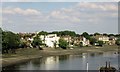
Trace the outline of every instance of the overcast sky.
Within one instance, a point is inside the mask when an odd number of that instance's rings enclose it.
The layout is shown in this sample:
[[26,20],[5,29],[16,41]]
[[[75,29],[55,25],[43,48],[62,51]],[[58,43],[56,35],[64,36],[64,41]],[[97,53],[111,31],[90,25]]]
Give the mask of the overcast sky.
[[[118,3],[116,2],[4,2],[2,5],[2,28],[5,30],[9,30],[15,32],[31,32],[42,31],[46,31],[50,32],[53,31],[70,30],[75,31],[75,32],[80,34],[83,32],[93,33],[97,32],[102,33],[118,33]],[[12,1],[14,0],[10,0]]]

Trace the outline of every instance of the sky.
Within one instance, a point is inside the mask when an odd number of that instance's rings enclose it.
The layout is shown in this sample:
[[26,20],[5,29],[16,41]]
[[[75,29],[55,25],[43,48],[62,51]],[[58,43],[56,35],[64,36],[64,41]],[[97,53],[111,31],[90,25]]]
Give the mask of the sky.
[[120,0],[0,0],[3,2],[118,2]]
[[[97,32],[102,33],[118,33],[118,3],[116,2],[17,2],[17,0],[10,0],[16,2],[3,2],[2,5],[2,11],[0,11],[1,14],[2,12],[2,19],[1,18],[0,20],[2,20],[2,27],[3,30],[7,30],[15,32],[30,32],[45,31],[49,32],[56,31],[70,30],[80,34],[84,32],[93,33]],[[94,1],[96,0],[92,0]]]

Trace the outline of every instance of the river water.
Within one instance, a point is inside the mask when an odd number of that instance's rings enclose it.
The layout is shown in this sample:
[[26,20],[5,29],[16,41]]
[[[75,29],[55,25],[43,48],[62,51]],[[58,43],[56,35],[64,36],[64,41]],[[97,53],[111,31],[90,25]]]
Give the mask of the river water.
[[[117,54],[114,52],[106,52],[102,53],[82,53],[79,55],[69,55],[53,56],[45,57],[31,60],[26,62],[10,66],[9,66],[3,69],[8,70],[86,70],[87,68],[88,65],[88,68],[90,70],[98,70],[101,66],[105,66],[107,64],[104,62],[109,61],[110,61],[112,67],[113,65],[117,70],[118,68],[118,54]],[[88,61],[88,64],[87,63]]]

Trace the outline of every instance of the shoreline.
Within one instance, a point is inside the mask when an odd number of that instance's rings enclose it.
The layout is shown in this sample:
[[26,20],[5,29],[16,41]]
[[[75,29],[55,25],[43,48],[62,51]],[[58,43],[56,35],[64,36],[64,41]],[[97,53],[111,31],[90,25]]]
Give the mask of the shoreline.
[[[109,46],[107,47],[86,47],[73,49],[69,49],[65,50],[61,49],[60,50],[52,49],[48,49],[42,50],[34,49],[35,50],[33,52],[36,52],[34,53],[32,53],[32,52],[33,48],[32,50],[31,48],[31,52],[25,55],[21,55],[18,50],[18,53],[14,55],[16,55],[17,56],[11,55],[11,57],[7,56],[9,57],[5,57],[8,55],[3,55],[1,60],[2,62],[2,67],[4,67],[12,65],[17,64],[28,61],[33,59],[45,57],[51,56],[66,55],[75,55],[76,54],[77,55],[83,53],[94,53],[107,52],[114,51],[118,51],[118,46]],[[25,52],[29,49],[25,49],[26,51]],[[22,50],[23,49],[20,50],[21,52]]]

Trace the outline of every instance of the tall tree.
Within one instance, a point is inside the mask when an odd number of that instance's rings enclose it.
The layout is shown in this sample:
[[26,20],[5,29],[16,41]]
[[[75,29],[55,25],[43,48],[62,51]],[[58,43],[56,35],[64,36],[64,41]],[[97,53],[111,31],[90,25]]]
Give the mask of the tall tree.
[[15,49],[18,48],[20,42],[20,38],[19,35],[16,34],[12,32],[8,31],[4,32],[2,32],[2,49],[4,53],[6,51],[7,54],[9,49],[10,50],[13,52],[11,53],[15,53]]

